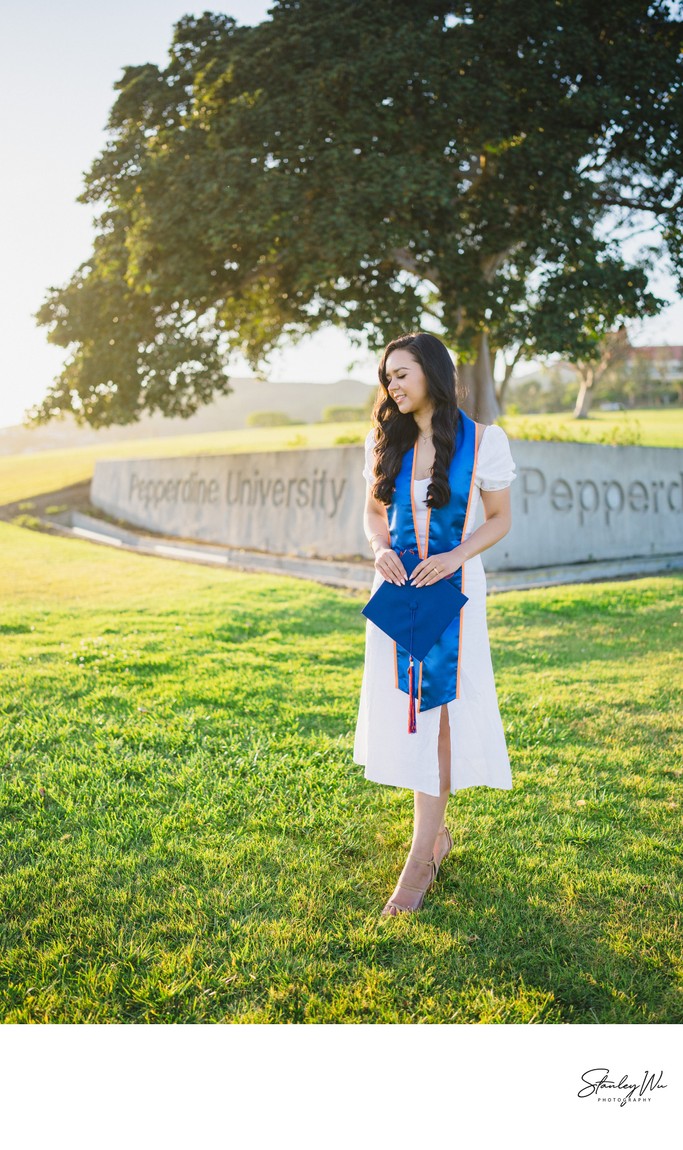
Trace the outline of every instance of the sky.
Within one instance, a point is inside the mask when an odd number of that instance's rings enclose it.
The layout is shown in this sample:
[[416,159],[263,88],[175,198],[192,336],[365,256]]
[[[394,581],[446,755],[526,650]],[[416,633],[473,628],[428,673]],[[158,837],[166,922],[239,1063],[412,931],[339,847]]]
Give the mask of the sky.
[[[46,330],[37,326],[33,317],[50,287],[62,286],[91,251],[93,208],[75,202],[83,187],[83,175],[106,142],[106,121],[115,96],[113,87],[125,66],[150,62],[165,65],[174,23],[182,16],[210,10],[231,14],[239,23],[254,24],[266,18],[269,4],[254,0],[237,0],[223,5],[175,0],[60,0],[59,5],[42,0],[0,0],[0,100],[4,115],[0,136],[3,177],[0,187],[0,427],[20,422],[26,409],[42,399],[64,360],[65,352],[46,343]],[[360,355],[341,332],[328,330],[273,358],[270,379],[329,382],[351,375],[369,382],[376,380],[376,359]],[[630,333],[633,343],[683,343],[683,301],[679,301],[655,319],[639,325]],[[656,285],[660,294],[674,300],[672,281],[663,275]],[[235,364],[234,374],[251,374],[246,365]]]

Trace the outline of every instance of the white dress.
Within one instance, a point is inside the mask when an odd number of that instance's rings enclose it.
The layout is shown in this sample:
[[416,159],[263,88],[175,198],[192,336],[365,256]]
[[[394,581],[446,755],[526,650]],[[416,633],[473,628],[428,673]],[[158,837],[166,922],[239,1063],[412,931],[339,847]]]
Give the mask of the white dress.
[[[365,660],[353,754],[354,762],[365,767],[365,778],[373,782],[412,789],[437,797],[440,793],[437,745],[441,711],[440,706],[417,712],[417,732],[408,734],[408,695],[395,686],[393,641],[369,620],[366,626]],[[451,745],[451,793],[469,786],[483,785],[501,789],[512,789],[511,770],[496,693],[486,619],[486,578],[480,554],[464,562],[461,588],[468,598],[461,615],[462,644],[460,655],[460,698],[448,703]],[[516,476],[508,439],[502,428],[492,424],[484,429],[478,451],[474,490],[464,529],[463,540],[472,533],[482,490],[494,490],[509,486]],[[425,541],[427,492],[430,479],[414,481],[415,511],[422,549]],[[374,430],[366,437],[364,475],[368,484],[374,483]],[[372,593],[382,584],[384,578],[376,571]]]

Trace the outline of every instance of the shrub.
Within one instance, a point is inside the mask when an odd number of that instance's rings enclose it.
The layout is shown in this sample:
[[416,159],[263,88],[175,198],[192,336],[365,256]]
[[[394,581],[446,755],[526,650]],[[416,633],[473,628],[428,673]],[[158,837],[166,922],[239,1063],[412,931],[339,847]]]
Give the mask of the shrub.
[[334,440],[334,444],[337,445],[360,444],[364,442],[364,437],[362,434],[354,433],[348,433],[337,436]]
[[256,411],[249,414],[246,421],[247,427],[269,427],[290,425],[294,422],[288,414],[282,412],[272,411]]
[[364,406],[328,406],[323,410],[321,420],[323,422],[353,422],[367,418],[367,412]]
[[611,445],[640,445],[643,439],[641,425],[635,420],[625,421],[599,429],[576,423],[560,425],[550,421],[521,419],[512,427],[506,424],[505,416],[497,421],[508,434],[517,439],[526,440],[568,442],[581,442]]

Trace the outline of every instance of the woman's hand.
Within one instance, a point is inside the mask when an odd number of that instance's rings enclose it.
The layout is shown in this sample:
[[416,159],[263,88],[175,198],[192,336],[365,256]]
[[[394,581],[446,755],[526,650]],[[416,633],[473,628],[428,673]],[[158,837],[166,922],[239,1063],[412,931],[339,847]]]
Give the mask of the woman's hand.
[[383,576],[385,580],[396,585],[403,585],[407,579],[407,573],[403,565],[396,552],[392,548],[382,545],[377,547],[375,554],[375,569]]
[[429,556],[421,561],[415,568],[411,575],[411,582],[413,586],[418,587],[432,585],[441,579],[451,577],[462,565],[462,560],[457,557],[456,550]]

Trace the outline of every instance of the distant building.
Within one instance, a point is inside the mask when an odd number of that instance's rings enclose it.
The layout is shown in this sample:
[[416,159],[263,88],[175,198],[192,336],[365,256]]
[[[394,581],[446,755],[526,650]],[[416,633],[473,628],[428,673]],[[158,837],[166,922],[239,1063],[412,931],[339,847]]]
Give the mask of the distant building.
[[683,379],[683,345],[656,345],[636,347],[631,345],[628,354],[627,361],[631,367],[637,366],[645,368],[649,376],[664,381],[675,381]]

